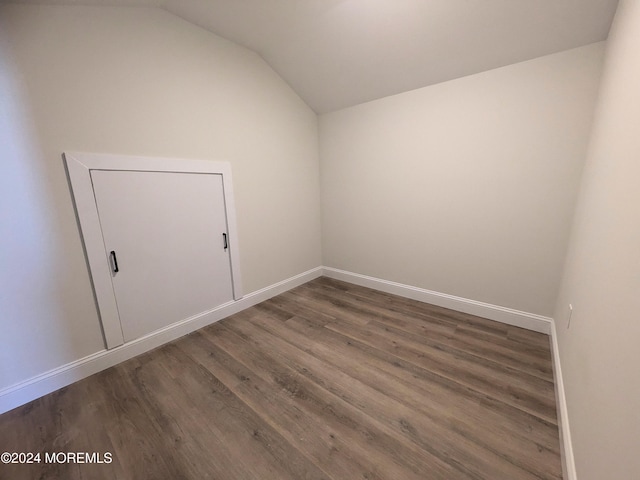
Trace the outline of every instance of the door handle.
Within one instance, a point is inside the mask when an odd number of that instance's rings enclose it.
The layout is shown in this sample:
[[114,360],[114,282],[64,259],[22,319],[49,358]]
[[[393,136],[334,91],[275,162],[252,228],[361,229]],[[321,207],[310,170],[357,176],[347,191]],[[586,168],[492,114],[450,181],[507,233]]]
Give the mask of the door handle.
[[113,274],[114,273],[120,272],[119,271],[117,260],[116,253],[115,251],[111,251],[110,254],[110,261]]
[[223,240],[224,250],[227,250],[228,248],[228,246],[227,233],[223,233]]

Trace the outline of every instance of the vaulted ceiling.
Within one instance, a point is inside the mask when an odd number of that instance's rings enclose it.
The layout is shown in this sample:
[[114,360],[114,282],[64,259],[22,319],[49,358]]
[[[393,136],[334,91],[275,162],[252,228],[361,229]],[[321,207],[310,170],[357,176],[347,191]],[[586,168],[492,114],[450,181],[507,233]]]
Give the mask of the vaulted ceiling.
[[106,5],[141,5],[162,8],[189,21],[259,53],[317,113],[323,113],[409,90],[588,44],[606,39],[618,0],[79,0],[75,1],[63,0],[9,0],[15,3],[28,3]]

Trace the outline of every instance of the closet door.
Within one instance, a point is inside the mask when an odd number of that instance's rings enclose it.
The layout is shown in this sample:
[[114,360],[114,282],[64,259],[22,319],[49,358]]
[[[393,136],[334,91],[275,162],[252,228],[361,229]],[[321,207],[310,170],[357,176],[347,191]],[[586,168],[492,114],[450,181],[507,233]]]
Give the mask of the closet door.
[[111,269],[111,278],[124,339],[129,341],[174,323],[212,309],[233,299],[233,292],[222,177],[218,174],[141,171],[91,170],[91,177],[105,249]]

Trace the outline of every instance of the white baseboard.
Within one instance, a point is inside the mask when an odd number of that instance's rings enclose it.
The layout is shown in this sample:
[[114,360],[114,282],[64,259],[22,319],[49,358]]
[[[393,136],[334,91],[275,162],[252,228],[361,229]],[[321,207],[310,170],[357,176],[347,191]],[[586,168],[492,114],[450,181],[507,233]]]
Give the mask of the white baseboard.
[[31,378],[12,386],[0,390],[0,413],[6,412],[56,390],[162,345],[268,299],[321,276],[323,271],[322,267],[318,267],[249,294],[238,300],[227,303],[212,310],[181,321],[110,350],[103,350]]
[[546,317],[406,285],[328,267],[318,267],[249,294],[238,300],[230,302],[215,309],[184,320],[110,350],[103,350],[54,369],[9,387],[0,390],[0,413],[3,413],[105,369],[127,360],[268,299],[323,275],[381,291],[475,315],[546,334],[551,334],[552,319]]
[[324,276],[348,282],[392,294],[474,315],[549,335],[551,331],[552,318],[481,302],[398,283],[328,267],[323,267]]
[[560,447],[562,460],[563,476],[564,480],[577,480],[577,475],[572,445],[568,414],[568,408],[566,400],[558,343],[556,325],[554,320],[551,326],[551,334],[550,339],[552,355],[552,361],[555,383],[556,401],[559,431],[560,431]]

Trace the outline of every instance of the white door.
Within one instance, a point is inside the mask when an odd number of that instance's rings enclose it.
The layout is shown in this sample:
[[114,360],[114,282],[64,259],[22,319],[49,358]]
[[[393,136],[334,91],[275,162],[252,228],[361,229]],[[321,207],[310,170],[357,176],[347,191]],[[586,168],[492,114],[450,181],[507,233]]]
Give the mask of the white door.
[[214,308],[233,299],[233,292],[222,176],[218,174],[139,171],[92,170],[91,177],[105,248],[112,271],[112,283],[125,342]]

